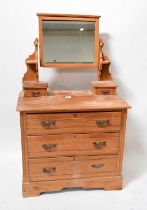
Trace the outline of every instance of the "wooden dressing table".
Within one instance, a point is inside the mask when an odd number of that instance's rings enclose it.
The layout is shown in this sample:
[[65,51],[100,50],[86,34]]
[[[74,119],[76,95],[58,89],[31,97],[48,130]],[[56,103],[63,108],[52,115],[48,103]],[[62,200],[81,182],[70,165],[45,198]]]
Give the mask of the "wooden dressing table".
[[[96,188],[101,188],[107,190],[116,190],[122,188],[122,167],[125,133],[127,110],[129,106],[123,99],[116,94],[116,86],[112,79],[109,69],[110,61],[106,55],[102,52],[103,42],[99,37],[99,16],[48,14],[37,14],[39,19],[39,47],[37,38],[34,43],[35,47],[35,52],[26,59],[27,70],[23,78],[23,89],[20,93],[16,110],[20,112],[21,133],[22,143],[23,175],[23,181],[22,185],[24,197],[40,195],[40,193],[47,192],[59,191],[65,188],[81,187],[85,189]],[[99,71],[97,81],[91,81],[91,90],[78,91],[58,90],[48,91],[48,83],[39,81],[38,76],[38,51],[39,53],[41,67],[56,68],[68,68],[76,68],[83,68],[95,68]]]

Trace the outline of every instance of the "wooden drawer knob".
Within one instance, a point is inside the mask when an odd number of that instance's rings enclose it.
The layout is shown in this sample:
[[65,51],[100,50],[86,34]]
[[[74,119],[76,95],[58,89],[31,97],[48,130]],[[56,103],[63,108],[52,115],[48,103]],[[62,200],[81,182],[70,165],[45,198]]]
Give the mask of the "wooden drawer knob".
[[110,125],[110,121],[108,119],[106,120],[96,120],[96,125],[99,127],[106,127]]
[[32,94],[33,97],[37,97],[40,96],[40,92],[36,90],[37,91],[33,91]]
[[43,144],[42,146],[44,150],[51,152],[49,151],[55,151],[57,146],[57,144]]
[[94,168],[101,168],[105,165],[103,163],[99,163],[97,164],[92,164],[91,166]]
[[93,146],[97,149],[101,149],[105,147],[106,146],[106,142],[105,141],[101,141],[99,142],[93,142]]
[[54,128],[56,123],[55,121],[50,121],[46,120],[48,121],[41,121],[41,123],[42,127],[47,128]]
[[45,167],[43,168],[42,169],[43,173],[50,174],[57,172],[56,171],[56,167]]

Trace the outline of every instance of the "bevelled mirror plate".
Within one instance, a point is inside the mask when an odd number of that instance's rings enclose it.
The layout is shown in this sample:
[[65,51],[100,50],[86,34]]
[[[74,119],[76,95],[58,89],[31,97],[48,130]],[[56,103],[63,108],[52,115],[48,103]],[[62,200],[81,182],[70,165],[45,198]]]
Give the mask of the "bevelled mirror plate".
[[50,20],[44,20],[42,21],[42,25],[43,57],[43,63],[46,64],[58,64],[62,63],[73,64],[91,64],[95,63],[95,22],[93,21],[66,21],[60,20],[62,21]]

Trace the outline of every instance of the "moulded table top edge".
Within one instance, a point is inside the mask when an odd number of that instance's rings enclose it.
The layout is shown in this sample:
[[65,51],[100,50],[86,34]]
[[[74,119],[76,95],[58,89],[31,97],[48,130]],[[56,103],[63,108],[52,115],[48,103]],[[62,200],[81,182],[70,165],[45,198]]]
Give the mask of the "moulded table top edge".
[[61,95],[51,96],[31,97],[24,97],[22,92],[21,92],[18,100],[17,107],[17,111],[32,112],[60,112],[89,111],[111,110],[116,110],[132,108],[120,97],[115,95],[107,96],[94,95],[88,96],[73,96],[70,98],[66,98],[65,96]]

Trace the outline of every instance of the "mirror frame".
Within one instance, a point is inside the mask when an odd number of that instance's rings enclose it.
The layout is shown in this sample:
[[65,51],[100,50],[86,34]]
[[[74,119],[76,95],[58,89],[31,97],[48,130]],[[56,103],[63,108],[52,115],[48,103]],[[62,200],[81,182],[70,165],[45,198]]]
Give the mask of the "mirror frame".
[[[99,64],[99,20],[100,16],[96,16],[76,15],[72,15],[46,14],[45,14],[40,13],[36,15],[39,17],[39,45],[40,61],[40,65],[41,67],[58,68],[98,68]],[[44,21],[45,20],[54,20],[61,21],[59,20],[70,21],[89,21],[95,22],[95,62],[93,63],[55,63],[50,63],[48,64],[44,63],[43,58],[43,38],[42,25],[42,21]]]

